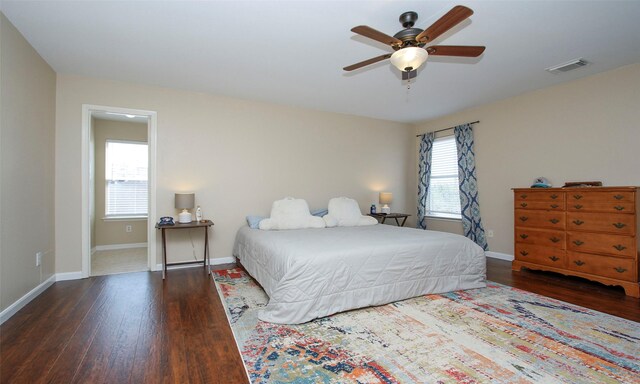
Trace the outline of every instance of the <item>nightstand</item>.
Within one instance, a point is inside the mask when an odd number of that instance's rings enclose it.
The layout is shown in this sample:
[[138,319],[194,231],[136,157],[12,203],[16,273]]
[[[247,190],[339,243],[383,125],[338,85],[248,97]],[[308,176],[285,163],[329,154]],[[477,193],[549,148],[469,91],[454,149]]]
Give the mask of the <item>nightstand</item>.
[[[387,214],[377,213],[370,213],[372,214],[367,214],[379,220],[381,224],[385,224],[386,219],[395,219],[396,225],[401,227],[404,226],[408,217],[412,215],[408,214],[400,213],[391,213]],[[402,222],[399,221],[399,219],[402,219]]]
[[[208,274],[210,273],[210,260],[208,236],[209,228],[215,224],[210,220],[203,220],[199,222],[195,221],[188,223],[176,223],[173,225],[162,225],[156,224],[156,228],[161,230],[162,236],[163,266],[163,279],[165,279],[168,265],[181,265],[188,264],[203,263],[204,267]],[[190,229],[193,228],[204,228],[204,255],[203,260],[200,260],[185,262],[167,264],[166,246],[166,238],[165,231],[168,229]]]

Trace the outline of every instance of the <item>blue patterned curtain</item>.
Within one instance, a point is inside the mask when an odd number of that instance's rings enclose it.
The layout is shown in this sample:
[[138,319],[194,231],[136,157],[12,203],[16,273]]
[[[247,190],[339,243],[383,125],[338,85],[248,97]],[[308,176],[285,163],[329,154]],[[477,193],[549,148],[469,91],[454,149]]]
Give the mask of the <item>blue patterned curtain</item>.
[[460,191],[461,211],[462,222],[465,236],[471,239],[486,251],[488,248],[481,220],[478,193],[475,161],[473,132],[471,124],[464,124],[454,128],[458,157],[458,167]]
[[435,133],[429,132],[420,136],[419,161],[418,199],[417,228],[426,229],[426,223],[424,219],[426,212],[426,207],[431,170],[432,149],[435,136]]

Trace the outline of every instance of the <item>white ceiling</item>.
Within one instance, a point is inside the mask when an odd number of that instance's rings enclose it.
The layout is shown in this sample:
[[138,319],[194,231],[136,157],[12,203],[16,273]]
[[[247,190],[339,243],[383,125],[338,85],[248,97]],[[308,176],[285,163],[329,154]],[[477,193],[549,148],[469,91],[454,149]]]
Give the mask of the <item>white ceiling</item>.
[[[56,72],[190,90],[404,122],[417,122],[640,61],[640,1],[376,1],[118,1],[1,1],[0,6],[5,14]],[[386,61],[349,73],[343,71],[342,67],[391,51],[388,47],[349,32],[353,26],[364,24],[391,35],[400,30],[399,15],[408,10],[417,11],[420,17],[416,26],[424,29],[458,3],[475,10],[475,14],[434,42],[449,45],[486,45],[486,52],[478,59],[430,57],[409,89],[400,81],[400,73]],[[594,64],[563,74],[553,75],[543,69],[581,56]]]

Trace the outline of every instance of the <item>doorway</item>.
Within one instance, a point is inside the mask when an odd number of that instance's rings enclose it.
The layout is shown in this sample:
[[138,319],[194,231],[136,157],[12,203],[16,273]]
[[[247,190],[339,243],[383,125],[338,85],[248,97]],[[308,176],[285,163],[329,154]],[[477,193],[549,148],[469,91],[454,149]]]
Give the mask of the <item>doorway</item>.
[[117,273],[156,270],[155,243],[155,198],[156,112],[113,107],[83,105],[83,202],[82,271],[83,277]]

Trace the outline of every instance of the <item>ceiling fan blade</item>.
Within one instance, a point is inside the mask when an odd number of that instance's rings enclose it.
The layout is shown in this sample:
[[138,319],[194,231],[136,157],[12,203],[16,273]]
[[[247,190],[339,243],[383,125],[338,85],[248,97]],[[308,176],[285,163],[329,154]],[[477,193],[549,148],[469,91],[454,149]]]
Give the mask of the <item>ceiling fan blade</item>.
[[392,54],[390,53],[389,53],[360,62],[343,68],[343,70],[347,71],[351,71],[371,64],[390,58]]
[[401,45],[402,41],[394,37],[385,34],[370,27],[363,25],[357,26],[351,29],[352,32],[359,34],[363,36],[380,42],[392,46],[397,45]]
[[472,10],[464,6],[458,5],[453,8],[446,14],[422,32],[416,37],[416,41],[422,43],[432,41],[444,33],[469,17],[473,14]]
[[473,57],[478,57],[484,52],[485,48],[484,46],[457,46],[437,45],[425,48],[430,55],[439,56],[450,56]]

